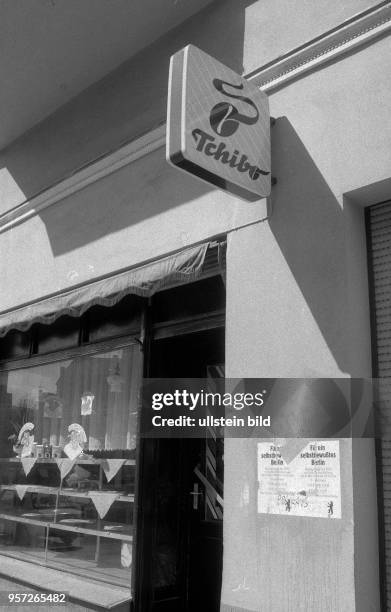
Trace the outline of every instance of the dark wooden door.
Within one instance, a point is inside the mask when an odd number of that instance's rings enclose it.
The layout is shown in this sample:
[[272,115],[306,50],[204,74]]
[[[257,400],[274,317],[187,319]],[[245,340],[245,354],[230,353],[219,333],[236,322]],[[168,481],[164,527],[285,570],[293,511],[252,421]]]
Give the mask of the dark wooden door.
[[138,609],[143,612],[149,611],[154,612],[218,612],[221,586],[223,541],[222,534],[222,511],[217,519],[208,514],[208,502],[211,497],[198,473],[205,477],[200,469],[205,449],[205,440],[147,440],[149,466],[145,466],[146,484],[143,495],[147,500],[144,504],[143,531],[138,551],[142,558],[143,597]]
[[195,612],[199,610],[206,612],[217,612],[219,609],[222,573],[223,539],[223,474],[221,469],[223,441],[211,437],[196,441],[192,463],[191,486],[190,494],[189,539],[188,545],[189,555],[188,580],[188,606],[189,612]]
[[[221,441],[214,441],[213,432],[204,439],[168,439],[146,440],[142,442],[142,463],[140,471],[137,556],[138,564],[135,583],[137,612],[219,612],[222,569],[222,486],[223,478]],[[218,329],[168,339],[153,343],[150,376],[158,378],[180,377],[197,378],[206,377],[208,365],[223,362],[224,330]]]

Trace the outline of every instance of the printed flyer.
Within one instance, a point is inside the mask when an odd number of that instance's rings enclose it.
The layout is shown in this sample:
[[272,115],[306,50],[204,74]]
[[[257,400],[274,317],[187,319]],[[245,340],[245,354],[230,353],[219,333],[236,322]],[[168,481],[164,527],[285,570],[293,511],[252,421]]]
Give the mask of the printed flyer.
[[286,514],[302,516],[341,518],[340,464],[339,441],[328,441],[313,441],[307,444],[304,448],[290,463],[286,463],[281,455],[280,448],[274,444],[258,443],[258,512],[270,514]]

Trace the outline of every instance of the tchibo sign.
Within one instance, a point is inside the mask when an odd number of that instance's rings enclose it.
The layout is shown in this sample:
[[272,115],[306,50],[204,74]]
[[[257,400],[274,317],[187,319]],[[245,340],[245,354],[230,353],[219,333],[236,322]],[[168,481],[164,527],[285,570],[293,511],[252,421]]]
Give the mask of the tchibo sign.
[[204,180],[250,201],[269,196],[271,185],[270,152],[270,121],[268,99],[257,87],[193,45],[189,45],[171,57],[169,79],[167,122],[167,143],[166,154],[167,160],[176,166]]

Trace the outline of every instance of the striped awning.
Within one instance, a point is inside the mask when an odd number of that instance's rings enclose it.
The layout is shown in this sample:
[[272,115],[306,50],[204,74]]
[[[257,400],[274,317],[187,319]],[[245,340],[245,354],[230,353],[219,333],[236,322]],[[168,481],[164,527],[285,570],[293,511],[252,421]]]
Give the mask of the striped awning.
[[75,287],[65,292],[58,293],[22,307],[0,313],[0,337],[4,336],[11,330],[27,331],[35,323],[50,324],[63,315],[78,317],[93,305],[113,306],[126,295],[133,294],[144,297],[148,297],[161,290],[177,285],[196,281],[204,275],[206,270],[216,270],[220,261],[221,244],[211,243],[204,243],[170,255],[160,259],[84,285]]

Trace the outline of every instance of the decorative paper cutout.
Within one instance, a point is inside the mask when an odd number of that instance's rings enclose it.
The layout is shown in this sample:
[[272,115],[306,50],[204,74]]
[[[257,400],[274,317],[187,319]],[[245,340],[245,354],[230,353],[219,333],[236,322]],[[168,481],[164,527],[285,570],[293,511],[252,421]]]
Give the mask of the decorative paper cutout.
[[121,563],[122,567],[128,568],[131,567],[132,561],[132,545],[126,542],[122,542],[121,549]]
[[21,461],[26,477],[30,472],[31,470],[34,466],[38,458],[34,457],[23,457],[22,456]]
[[82,454],[83,450],[83,449],[78,443],[70,442],[64,446],[64,451],[67,456],[68,456],[69,460],[73,461]]
[[112,505],[119,496],[118,493],[90,491],[89,495],[101,519],[106,515]]
[[17,484],[15,487],[17,494],[20,500],[23,500],[25,494],[29,487],[29,485],[24,485]]
[[75,461],[72,459],[64,458],[60,458],[55,460],[60,471],[61,479],[62,480],[63,480],[71,470],[73,468]]
[[90,392],[84,392],[82,396],[81,397],[81,415],[91,415],[92,413],[93,404],[95,396]]
[[126,459],[106,459],[103,463],[102,467],[106,476],[107,482],[110,482],[112,479],[117,473],[122,466],[126,461]]

